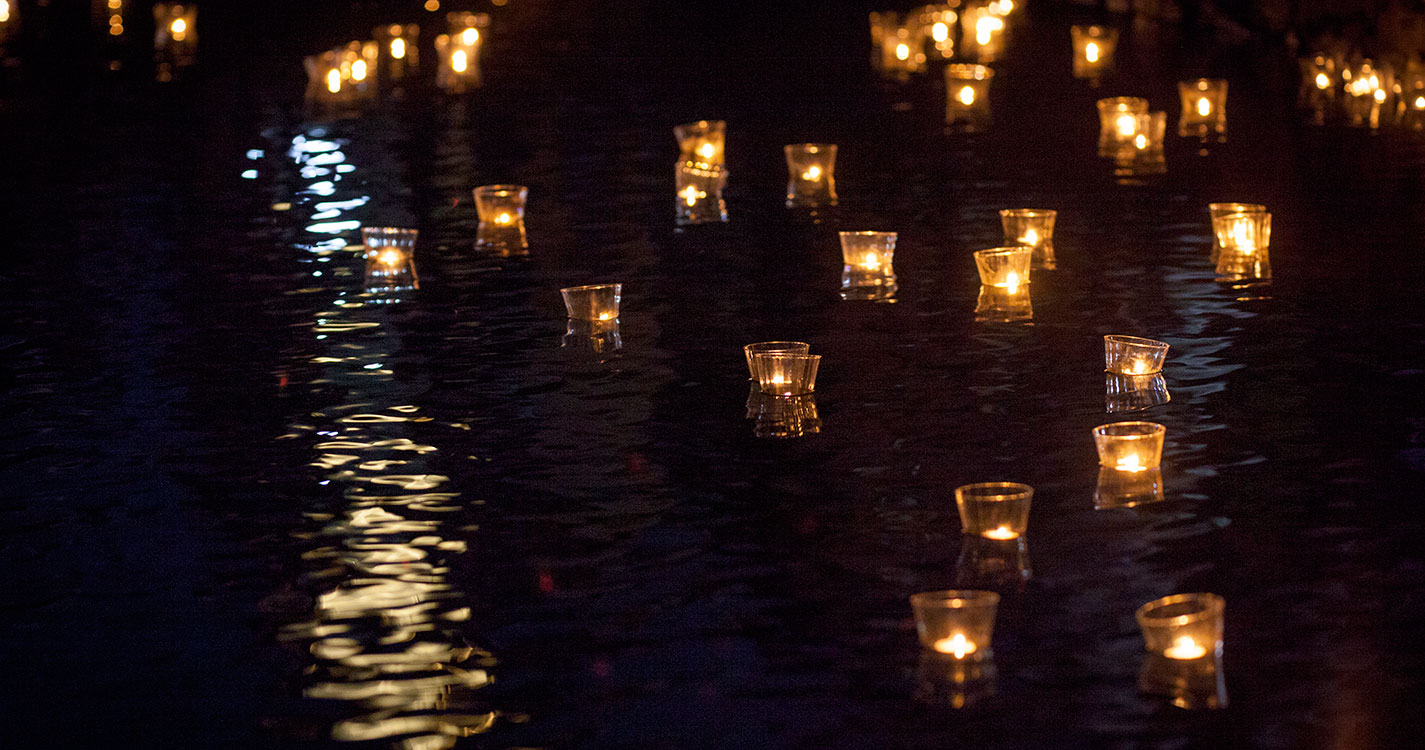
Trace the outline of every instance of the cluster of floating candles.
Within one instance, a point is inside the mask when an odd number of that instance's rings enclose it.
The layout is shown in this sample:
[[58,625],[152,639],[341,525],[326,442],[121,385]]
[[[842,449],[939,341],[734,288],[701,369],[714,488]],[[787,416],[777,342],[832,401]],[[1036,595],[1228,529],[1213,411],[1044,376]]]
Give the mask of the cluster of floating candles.
[[[992,62],[1002,51],[1007,18],[1015,8],[1014,0],[993,0],[987,3],[978,2],[923,5],[902,15],[894,12],[873,12],[869,14],[873,66],[886,77],[903,80],[926,71],[930,60],[949,60],[957,57],[982,63]],[[983,90],[976,90],[973,95],[983,110],[986,100]]]
[[1344,56],[1318,54],[1300,60],[1301,80],[1299,99],[1301,106],[1311,112],[1315,123],[1322,124],[1329,118],[1340,117],[1351,126],[1376,129],[1387,123],[1394,123],[1416,130],[1425,128],[1425,67],[1414,61],[1409,61],[1402,72],[1387,63],[1379,63],[1370,59],[1348,59]]

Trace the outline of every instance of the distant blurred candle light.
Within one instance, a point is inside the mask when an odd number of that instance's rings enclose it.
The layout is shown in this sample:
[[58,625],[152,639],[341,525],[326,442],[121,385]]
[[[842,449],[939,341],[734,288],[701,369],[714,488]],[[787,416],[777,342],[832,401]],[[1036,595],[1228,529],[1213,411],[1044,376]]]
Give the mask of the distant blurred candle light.
[[1054,230],[1058,212],[1053,209],[1038,209],[1021,208],[999,210],[1005,243],[1009,245],[1017,244],[1032,248],[1031,265],[1052,270],[1056,266],[1053,241]]
[[701,165],[681,160],[676,166],[675,178],[676,186],[676,221],[679,226],[709,223],[727,222],[728,218],[723,192],[728,173],[720,167]]
[[475,188],[473,192],[479,221],[477,229],[476,243],[478,247],[494,250],[506,255],[522,254],[528,247],[524,219],[528,188],[521,185],[486,185]]
[[1227,80],[1203,78],[1179,83],[1181,110],[1179,122],[1179,135],[1184,136],[1193,136],[1205,138],[1222,136],[1226,131],[1226,108],[1228,89]]
[[725,154],[726,122],[719,120],[702,120],[676,126],[673,131],[679,144],[681,160],[700,169],[719,168],[725,167]]
[[789,173],[786,201],[789,207],[813,207],[836,204],[837,199],[834,174],[837,149],[836,144],[807,144],[790,144],[783,148]]
[[839,236],[843,258],[843,271],[841,287],[841,298],[849,300],[887,300],[898,291],[898,282],[893,263],[898,234],[894,232],[872,231],[840,231]]
[[1071,40],[1073,49],[1072,70],[1074,78],[1087,79],[1095,82],[1111,69],[1119,34],[1118,29],[1095,25],[1071,27]]
[[944,73],[947,98],[946,103],[946,124],[968,130],[976,130],[988,127],[991,120],[990,105],[990,89],[995,70],[983,65],[952,64],[946,66]]
[[447,32],[436,37],[437,56],[440,62],[436,75],[436,86],[449,93],[463,93],[482,84],[480,65],[480,54],[484,39],[480,29],[489,25],[489,15],[481,13],[450,13],[447,17]]
[[1105,335],[1104,339],[1105,355],[1105,369],[1111,373],[1138,376],[1161,372],[1169,345],[1160,341],[1145,338],[1121,335]]
[[1114,156],[1125,145],[1131,147],[1139,131],[1140,122],[1138,116],[1148,114],[1148,100],[1136,97],[1112,97],[1098,100],[1097,105],[1100,122],[1099,153],[1103,156]]
[[575,320],[594,321],[610,321],[618,319],[620,310],[622,283],[585,285],[560,289],[569,319]]
[[377,40],[378,46],[385,50],[380,59],[383,74],[389,82],[398,82],[416,71],[419,65],[419,26],[415,24],[389,24],[373,28],[373,37]]
[[1001,540],[1015,539],[1025,535],[1034,489],[1028,485],[1010,482],[988,482],[961,486],[954,491],[963,534]]

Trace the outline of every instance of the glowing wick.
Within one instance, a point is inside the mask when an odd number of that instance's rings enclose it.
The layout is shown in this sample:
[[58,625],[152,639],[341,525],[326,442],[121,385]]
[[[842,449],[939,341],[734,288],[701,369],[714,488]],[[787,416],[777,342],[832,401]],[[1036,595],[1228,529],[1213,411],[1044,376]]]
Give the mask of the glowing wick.
[[1231,238],[1233,246],[1237,250],[1248,253],[1255,251],[1256,247],[1255,240],[1255,227],[1249,219],[1242,219],[1234,222],[1231,231]]
[[973,653],[977,650],[977,646],[962,634],[958,633],[950,638],[938,640],[934,645],[934,649],[939,652],[951,655],[958,659],[962,659],[966,656]]
[[341,86],[341,72],[337,69],[333,68],[326,74],[326,85],[330,93],[339,93]]
[[1164,655],[1170,658],[1180,660],[1189,660],[1199,658],[1207,654],[1207,649],[1199,644],[1192,638],[1188,636],[1182,636],[1175,639],[1172,646],[1164,651]]
[[466,46],[473,46],[479,39],[479,32],[474,28],[466,28],[461,34],[461,43]]
[[598,320],[603,321],[610,320],[614,318],[614,314],[607,312],[599,313]]
[[1137,118],[1131,114],[1124,113],[1119,115],[1115,122],[1118,134],[1122,137],[1126,138],[1135,135],[1137,128]]
[[186,35],[187,24],[183,18],[177,18],[170,25],[170,31],[172,38],[176,41],[183,41]]
[[711,160],[715,154],[716,150],[714,145],[710,142],[704,142],[698,147],[697,152],[700,156],[707,160]]
[[366,78],[367,70],[367,66],[365,62],[361,60],[358,60],[352,64],[351,71],[351,76],[354,81],[361,81]]
[[700,198],[706,197],[706,193],[698,190],[695,186],[690,185],[683,190],[679,194],[682,198],[685,204],[689,207],[694,207]]
[[452,53],[451,60],[451,66],[453,71],[457,73],[464,73],[468,67],[468,58],[467,53],[463,50],[456,50]]
[[403,254],[398,250],[392,249],[388,249],[381,252],[378,258],[378,262],[389,267],[394,267],[403,263]]
[[974,89],[970,86],[965,86],[959,91],[958,98],[961,103],[967,106],[972,105],[976,98]]
[[943,22],[937,22],[933,24],[931,31],[932,38],[935,42],[940,43],[947,41],[948,37],[948,26]]
[[1376,89],[1373,94],[1375,100],[1380,103],[1384,103],[1387,97],[1386,91],[1383,89]]
[[881,263],[879,256],[873,252],[867,252],[862,259],[860,264],[864,269],[872,271],[879,270]]
[[903,61],[908,60],[910,53],[910,48],[904,42],[897,45],[895,52],[897,59]]
[[393,59],[403,59],[406,54],[406,42],[400,38],[392,39],[390,46],[390,52]]
[[813,165],[803,172],[801,176],[802,179],[808,181],[816,181],[820,179],[821,175],[821,170],[819,166]]
[[1148,137],[1144,134],[1138,134],[1134,140],[1134,145],[1137,150],[1145,150],[1148,146]]
[[994,529],[985,532],[981,535],[986,538],[1000,540],[1008,540],[1017,538],[1020,535],[1007,526],[1002,525]]
[[1019,242],[1024,245],[1033,246],[1037,246],[1040,242],[1040,238],[1038,233],[1035,229],[1030,228],[1019,238]]
[[1003,282],[995,285],[995,286],[1004,288],[1008,293],[1013,294],[1017,293],[1018,286],[1020,285],[1020,278],[1016,272],[1011,271],[1006,274]]
[[1320,89],[1325,89],[1330,88],[1331,84],[1330,78],[1324,73],[1318,73],[1315,78],[1315,84]]
[[1210,100],[1204,97],[1200,97],[1197,101],[1196,108],[1198,115],[1205,117],[1211,114],[1212,110],[1212,106]]
[[511,214],[506,212],[502,212],[494,218],[494,223],[500,225],[507,225],[513,223],[514,220]]
[[1088,42],[1085,48],[1085,58],[1087,62],[1094,63],[1098,61],[1100,56],[1100,50],[1098,45],[1094,42]]
[[1132,454],[1118,459],[1116,469],[1119,471],[1135,473],[1146,471],[1147,467],[1142,464],[1140,457],[1136,454]]

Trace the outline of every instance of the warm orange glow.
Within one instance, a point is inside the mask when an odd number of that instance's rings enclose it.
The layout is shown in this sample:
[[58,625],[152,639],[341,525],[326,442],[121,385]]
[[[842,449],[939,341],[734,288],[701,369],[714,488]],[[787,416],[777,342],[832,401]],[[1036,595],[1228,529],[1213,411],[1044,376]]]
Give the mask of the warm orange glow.
[[1376,89],[1373,94],[1375,100],[1380,103],[1384,103],[1387,97],[1386,91],[1383,89]]
[[402,264],[404,259],[402,254],[399,250],[393,249],[386,249],[379,254],[378,261],[382,264],[389,267],[397,266]]
[[1197,101],[1196,108],[1198,115],[1205,117],[1211,114],[1212,110],[1212,106],[1210,100],[1204,97],[1200,97]]
[[1088,42],[1085,48],[1085,58],[1087,62],[1092,63],[1099,61],[1100,53],[1099,46],[1094,42]]
[[938,43],[942,43],[948,40],[948,25],[943,22],[937,22],[932,25],[931,32],[932,39]]
[[463,50],[457,50],[452,53],[451,62],[451,67],[454,72],[459,73],[464,73],[468,68],[468,58],[467,53]]
[[998,17],[990,16],[981,16],[976,23],[976,42],[981,46],[989,45],[993,38],[993,33],[1004,29],[1004,21]]
[[392,40],[390,47],[391,56],[395,59],[403,59],[406,54],[406,44],[403,38],[397,38]]
[[1148,467],[1144,466],[1140,457],[1136,454],[1130,454],[1130,455],[1122,457],[1117,460],[1115,468],[1120,471],[1135,473],[1146,471]]
[[903,43],[896,45],[895,54],[898,60],[904,61],[909,59],[910,54],[910,50],[909,46]]
[[599,314],[598,320],[603,321],[611,320],[614,318],[614,314],[609,312],[604,312]]
[[356,60],[351,67],[351,78],[355,81],[362,81],[366,78],[367,72],[367,66],[365,62],[361,60]]
[[1137,119],[1134,115],[1125,113],[1119,115],[1115,121],[1116,128],[1119,135],[1126,138],[1135,135],[1137,128]]
[[1019,239],[1019,243],[1027,245],[1036,245],[1040,242],[1040,237],[1038,233],[1035,229],[1031,228],[1026,231]]
[[679,193],[686,205],[690,207],[695,206],[698,200],[703,197],[706,197],[706,193],[698,190],[695,186],[690,185]]
[[440,4],[439,0],[427,0],[424,4],[424,8],[428,11],[433,12],[440,10]]
[[934,645],[935,650],[941,653],[952,655],[959,660],[978,650],[976,644],[969,640],[962,634],[957,633],[951,637],[939,640]]
[[7,22],[10,18],[10,3],[6,0],[0,0],[0,23]]
[[1172,646],[1165,651],[1164,655],[1170,658],[1180,660],[1189,660],[1199,658],[1207,654],[1207,649],[1201,645],[1197,644],[1195,640],[1189,636],[1182,636],[1175,639]]
[[976,98],[975,92],[972,86],[962,86],[958,94],[958,98],[961,103],[967,106],[972,105]]
[[1316,86],[1320,89],[1325,89],[1330,88],[1331,84],[1330,78],[1324,73],[1319,73],[1316,75],[1315,82]]
[[801,176],[803,180],[810,181],[815,181],[820,179],[821,175],[821,171],[820,167],[813,165],[803,172]]
[[1133,375],[1146,374],[1150,373],[1151,365],[1145,361],[1140,359],[1134,359],[1124,368],[1125,374]]
[[1136,150],[1146,150],[1148,143],[1148,137],[1144,134],[1138,134],[1135,138],[1134,143]]
[[334,68],[329,70],[326,76],[326,84],[330,93],[338,93],[341,88],[341,83],[342,79],[340,71]]
[[506,225],[513,223],[514,219],[512,215],[507,212],[503,212],[495,217],[494,222],[495,224]]
[[983,533],[984,537],[997,540],[1008,540],[1017,538],[1019,535],[1014,531],[1004,524],[1000,526]]
[[1415,109],[1425,109],[1425,96],[1417,96],[1413,104]]
[[710,142],[705,142],[697,148],[697,153],[705,159],[711,160],[715,154],[715,146]]
[[1231,228],[1231,235],[1234,248],[1239,251],[1249,253],[1253,252],[1256,248],[1254,224],[1250,218],[1244,218],[1234,222]]
[[1021,282],[1017,272],[1011,271],[1006,274],[1003,282],[994,285],[997,287],[1001,287],[1011,294],[1016,293]]
[[182,18],[176,18],[170,25],[170,31],[177,39],[181,39],[181,36],[187,31],[187,22]]
[[109,30],[109,34],[116,36],[122,35],[124,32],[124,28],[121,23],[111,23]]
[[879,270],[881,266],[880,256],[872,252],[868,252],[863,257],[860,264],[863,269],[870,270]]
[[461,36],[461,43],[466,46],[472,46],[479,41],[479,31],[472,27],[462,31]]

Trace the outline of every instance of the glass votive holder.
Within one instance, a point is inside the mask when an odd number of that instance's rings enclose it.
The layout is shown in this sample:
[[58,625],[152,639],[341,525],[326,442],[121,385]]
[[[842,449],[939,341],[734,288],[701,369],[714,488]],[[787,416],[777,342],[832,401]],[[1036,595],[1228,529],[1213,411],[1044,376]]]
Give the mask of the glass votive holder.
[[973,253],[980,279],[982,285],[1002,290],[1013,295],[1022,288],[1026,288],[1030,282],[1033,248],[1025,246],[1015,246],[986,249]]
[[1149,113],[1149,104],[1147,100],[1139,97],[1114,97],[1097,100],[1097,108],[1100,121],[1099,152],[1101,156],[1114,156],[1122,145],[1132,145],[1139,131],[1140,121],[1137,116]]
[[560,289],[567,312],[568,318],[572,320],[597,321],[613,321],[618,319],[620,308],[622,283],[578,286]]
[[912,18],[910,24],[898,24],[887,29],[881,44],[881,70],[884,75],[902,80],[908,79],[909,74],[923,72],[927,63],[922,26]]
[[843,271],[840,296],[844,299],[880,300],[889,298],[898,289],[897,278],[892,264],[898,235],[894,232],[868,231],[840,231],[839,236],[843,257]]
[[480,64],[480,54],[484,39],[479,27],[489,24],[489,16],[485,14],[463,13],[453,13],[448,16],[448,33],[439,34],[435,40],[438,63],[436,75],[436,86],[447,93],[463,93],[481,85]]
[[1140,472],[1160,467],[1165,438],[1166,428],[1161,424],[1143,421],[1130,421],[1100,425],[1092,431],[1100,463],[1105,468],[1126,472]]
[[946,5],[924,5],[921,16],[921,23],[929,39],[929,47],[934,49],[936,58],[947,60],[953,58],[955,49],[954,29],[959,17],[956,11]]
[[1094,497],[1094,507],[1099,510],[1121,508],[1130,508],[1165,500],[1161,469],[1155,468],[1142,471],[1121,471],[1100,466]]
[[1179,83],[1181,110],[1178,133],[1182,136],[1195,136],[1206,137],[1210,135],[1226,133],[1226,105],[1228,89],[1228,81],[1221,79],[1211,79],[1203,78]]
[[963,533],[967,535],[1002,540],[1016,539],[1024,535],[1027,529],[1029,511],[1034,491],[1032,487],[1021,483],[1003,482],[989,482],[961,486],[954,490]]
[[1149,653],[1145,660],[1139,676],[1139,689],[1143,694],[1161,697],[1177,708],[1191,710],[1214,710],[1228,707],[1228,698],[1220,656],[1190,660],[1173,659],[1158,653]]
[[966,7],[961,16],[963,33],[962,50],[984,64],[993,62],[1003,50],[1004,44],[1003,35],[1006,23],[1003,18],[993,12],[988,6]]
[[1023,538],[1004,540],[992,539],[976,536],[964,536],[956,569],[955,584],[957,588],[990,590],[1004,595],[1022,590],[1032,576],[1027,540]]
[[1141,629],[1147,651],[1175,660],[1188,661],[1221,654],[1223,636],[1225,603],[1221,596],[1209,593],[1184,593],[1156,599],[1141,606],[1135,616]]
[[789,174],[786,199],[788,207],[833,205],[837,202],[834,173],[837,150],[836,144],[820,144],[808,143],[785,145],[784,151]]
[[696,224],[727,222],[728,216],[722,193],[726,183],[727,171],[719,167],[710,167],[687,162],[680,162],[676,167],[676,223],[680,226]]
[[1105,406],[1107,412],[1113,413],[1143,410],[1170,402],[1171,398],[1165,379],[1161,373],[1142,375],[1129,375],[1107,372],[1105,376]]
[[1072,73],[1075,78],[1096,81],[1111,68],[1119,34],[1117,29],[1095,25],[1072,26],[1070,30],[1073,50]]
[[758,372],[758,380],[763,392],[770,395],[785,396],[794,396],[808,394],[814,392],[816,379],[821,355],[794,354],[775,352],[760,352],[753,355],[753,368]]
[[1034,252],[1031,259],[1032,265],[1052,269],[1055,265],[1053,235],[1058,211],[1051,209],[1003,209],[999,211],[1006,245],[1021,245],[1033,248]]
[[944,73],[946,89],[946,124],[966,130],[975,130],[987,127],[991,121],[989,102],[990,87],[995,71],[985,65],[951,64],[945,67]]
[[1011,292],[1008,288],[980,285],[975,312],[976,322],[995,323],[1023,323],[1033,319],[1033,307],[1028,285],[1020,286]]
[[823,426],[818,413],[814,394],[783,396],[764,394],[758,400],[758,412],[755,417],[753,436],[760,438],[786,439],[818,434]]
[[1170,345],[1151,339],[1122,335],[1105,335],[1104,339],[1105,355],[1105,368],[1108,372],[1123,375],[1146,375],[1161,372]]
[[916,593],[909,597],[920,642],[929,651],[959,660],[977,661],[992,658],[992,636],[1000,595],[992,591],[954,589]]
[[760,374],[756,355],[766,353],[774,353],[798,355],[809,355],[809,344],[803,342],[785,341],[769,341],[749,344],[744,346],[744,352],[749,372],[750,379],[760,381]]
[[1318,106],[1334,97],[1336,92],[1336,84],[1339,78],[1336,69],[1335,60],[1324,55],[1316,55],[1312,57],[1300,59],[1301,80],[1300,103],[1306,106]]
[[570,318],[567,322],[566,332],[561,341],[562,348],[588,351],[597,354],[605,354],[617,351],[622,348],[619,320],[578,320]]
[[518,185],[488,185],[475,188],[473,193],[479,221],[476,240],[477,247],[492,249],[508,255],[521,253],[528,248],[524,222],[524,215],[528,191],[527,187]]
[[1271,228],[1271,214],[1260,207],[1235,211],[1224,211],[1212,212],[1212,223],[1218,251],[1250,254],[1269,247]]
[[953,656],[923,649],[916,671],[913,700],[924,705],[958,710],[972,709],[995,696],[997,689],[997,669],[992,656],[979,659],[958,659]]
[[726,122],[718,120],[702,120],[675,126],[674,132],[680,148],[680,160],[705,170],[711,167],[724,167]]
[[381,294],[413,290],[418,288],[419,284],[414,261],[413,246],[393,245],[367,245],[364,279],[364,289],[368,294]]

